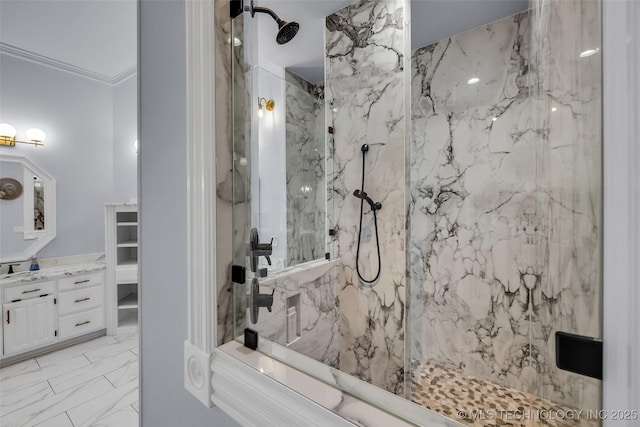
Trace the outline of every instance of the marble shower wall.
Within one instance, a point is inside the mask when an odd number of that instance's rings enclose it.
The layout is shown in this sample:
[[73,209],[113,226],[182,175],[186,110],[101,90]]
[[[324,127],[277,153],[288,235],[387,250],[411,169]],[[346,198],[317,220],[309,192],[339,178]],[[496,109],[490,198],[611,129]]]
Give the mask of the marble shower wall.
[[285,70],[286,125],[286,169],[287,213],[287,255],[285,267],[323,258],[326,246],[325,242],[326,230],[325,220],[326,214],[325,155],[324,121],[325,117],[323,84],[315,85],[290,72]]
[[[341,264],[338,260],[328,262],[322,261],[297,267],[282,273],[276,273],[276,277],[260,279],[261,293],[275,293],[271,313],[264,308],[260,309],[257,324],[248,325],[258,332],[260,336],[335,368],[339,368],[340,352],[340,336],[339,323],[340,313],[338,296],[340,287]],[[296,296],[300,299],[297,308],[300,324],[300,337],[291,343],[287,343],[286,323],[287,319],[287,299]],[[250,318],[249,309],[245,317]]]
[[[599,408],[599,381],[555,369],[555,330],[600,337],[600,111],[599,58],[578,58],[584,28],[597,31],[600,27],[584,26],[594,21],[597,2],[545,1],[538,14],[525,12],[414,51],[412,67],[412,134],[410,176],[410,269],[409,350],[412,369],[427,361],[544,397],[577,408]],[[550,31],[536,30],[542,18]],[[475,86],[466,84],[471,76],[481,79]]]
[[[231,112],[227,109],[217,108],[215,120],[216,140],[216,181],[217,185],[216,224],[217,310],[217,330],[218,346],[233,339],[233,321],[232,310],[233,306],[230,267],[233,258],[232,249],[227,242],[232,241],[233,231],[231,226],[232,220],[233,203],[232,188],[232,161],[232,121]],[[231,47],[228,41],[231,35],[231,24],[228,1],[216,0],[215,5],[216,30],[215,35],[216,105],[226,105],[231,97],[232,83],[232,74]]]
[[[408,103],[405,98],[405,85],[408,68],[408,26],[404,15],[405,5],[402,0],[363,0],[355,3],[326,18],[325,94],[328,105],[327,124],[334,127],[333,142],[333,172],[329,174],[330,199],[333,206],[330,228],[334,228],[338,234],[332,244],[333,256],[340,258],[344,267],[344,278],[339,295],[341,344],[340,349],[340,370],[395,393],[403,393],[404,380],[405,247],[405,120]],[[382,263],[381,278],[372,286],[360,284],[356,272],[356,254],[360,209],[360,200],[353,197],[353,191],[361,186],[362,160],[361,145],[369,144],[365,191],[383,206],[378,215]],[[378,271],[373,216],[367,205],[363,221],[360,268],[365,278],[373,278]]]

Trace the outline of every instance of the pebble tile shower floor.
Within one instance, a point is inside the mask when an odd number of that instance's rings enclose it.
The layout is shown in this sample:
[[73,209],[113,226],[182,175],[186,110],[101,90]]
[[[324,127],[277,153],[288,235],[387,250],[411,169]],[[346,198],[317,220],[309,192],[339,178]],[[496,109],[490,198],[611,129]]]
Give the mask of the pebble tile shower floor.
[[469,426],[548,427],[595,427],[601,424],[591,413],[584,412],[543,399],[534,395],[477,378],[453,369],[449,369],[426,361],[421,365],[418,376],[413,376],[411,387],[413,401],[418,404]]

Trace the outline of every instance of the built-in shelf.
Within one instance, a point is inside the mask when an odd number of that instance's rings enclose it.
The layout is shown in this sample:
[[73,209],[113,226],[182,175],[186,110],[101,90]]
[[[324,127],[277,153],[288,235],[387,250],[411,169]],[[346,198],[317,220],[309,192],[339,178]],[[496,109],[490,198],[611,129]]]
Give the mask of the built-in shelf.
[[128,313],[122,317],[119,318],[118,323],[118,328],[133,328],[137,327],[138,319],[138,314],[137,310],[133,310]]
[[138,250],[138,219],[137,206],[128,204],[107,204],[106,209],[106,240],[107,266],[107,279],[109,283],[112,304],[109,318],[111,319],[109,326],[110,333],[116,333],[118,329],[134,327],[137,325],[138,311],[138,276],[137,272]]
[[118,308],[119,310],[130,309],[138,308],[138,297],[136,293],[131,293],[118,301]]

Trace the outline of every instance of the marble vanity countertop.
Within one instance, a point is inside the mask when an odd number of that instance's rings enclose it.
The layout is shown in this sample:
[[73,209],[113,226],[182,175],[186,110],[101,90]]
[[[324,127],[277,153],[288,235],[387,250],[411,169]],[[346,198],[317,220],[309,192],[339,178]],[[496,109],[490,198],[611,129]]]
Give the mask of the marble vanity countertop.
[[107,264],[103,261],[95,261],[82,263],[66,265],[61,265],[43,268],[36,271],[23,271],[11,274],[2,274],[0,277],[0,286],[2,287],[16,284],[27,283],[46,280],[54,280],[65,277],[91,273],[105,270]]

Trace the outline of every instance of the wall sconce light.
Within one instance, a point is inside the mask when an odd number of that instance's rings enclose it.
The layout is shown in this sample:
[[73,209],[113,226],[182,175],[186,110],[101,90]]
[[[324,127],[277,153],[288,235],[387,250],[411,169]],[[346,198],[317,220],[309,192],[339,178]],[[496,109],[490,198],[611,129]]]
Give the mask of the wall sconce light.
[[267,111],[271,112],[274,110],[275,106],[275,102],[272,100],[267,100],[263,98],[258,97],[258,115],[261,119],[264,115],[263,106],[263,104]]
[[40,129],[34,128],[27,130],[26,134],[29,141],[24,141],[16,140],[15,136],[17,132],[15,128],[9,124],[5,123],[0,123],[0,145],[14,147],[18,143],[22,143],[36,146],[44,146],[43,142],[46,137],[45,132]]

